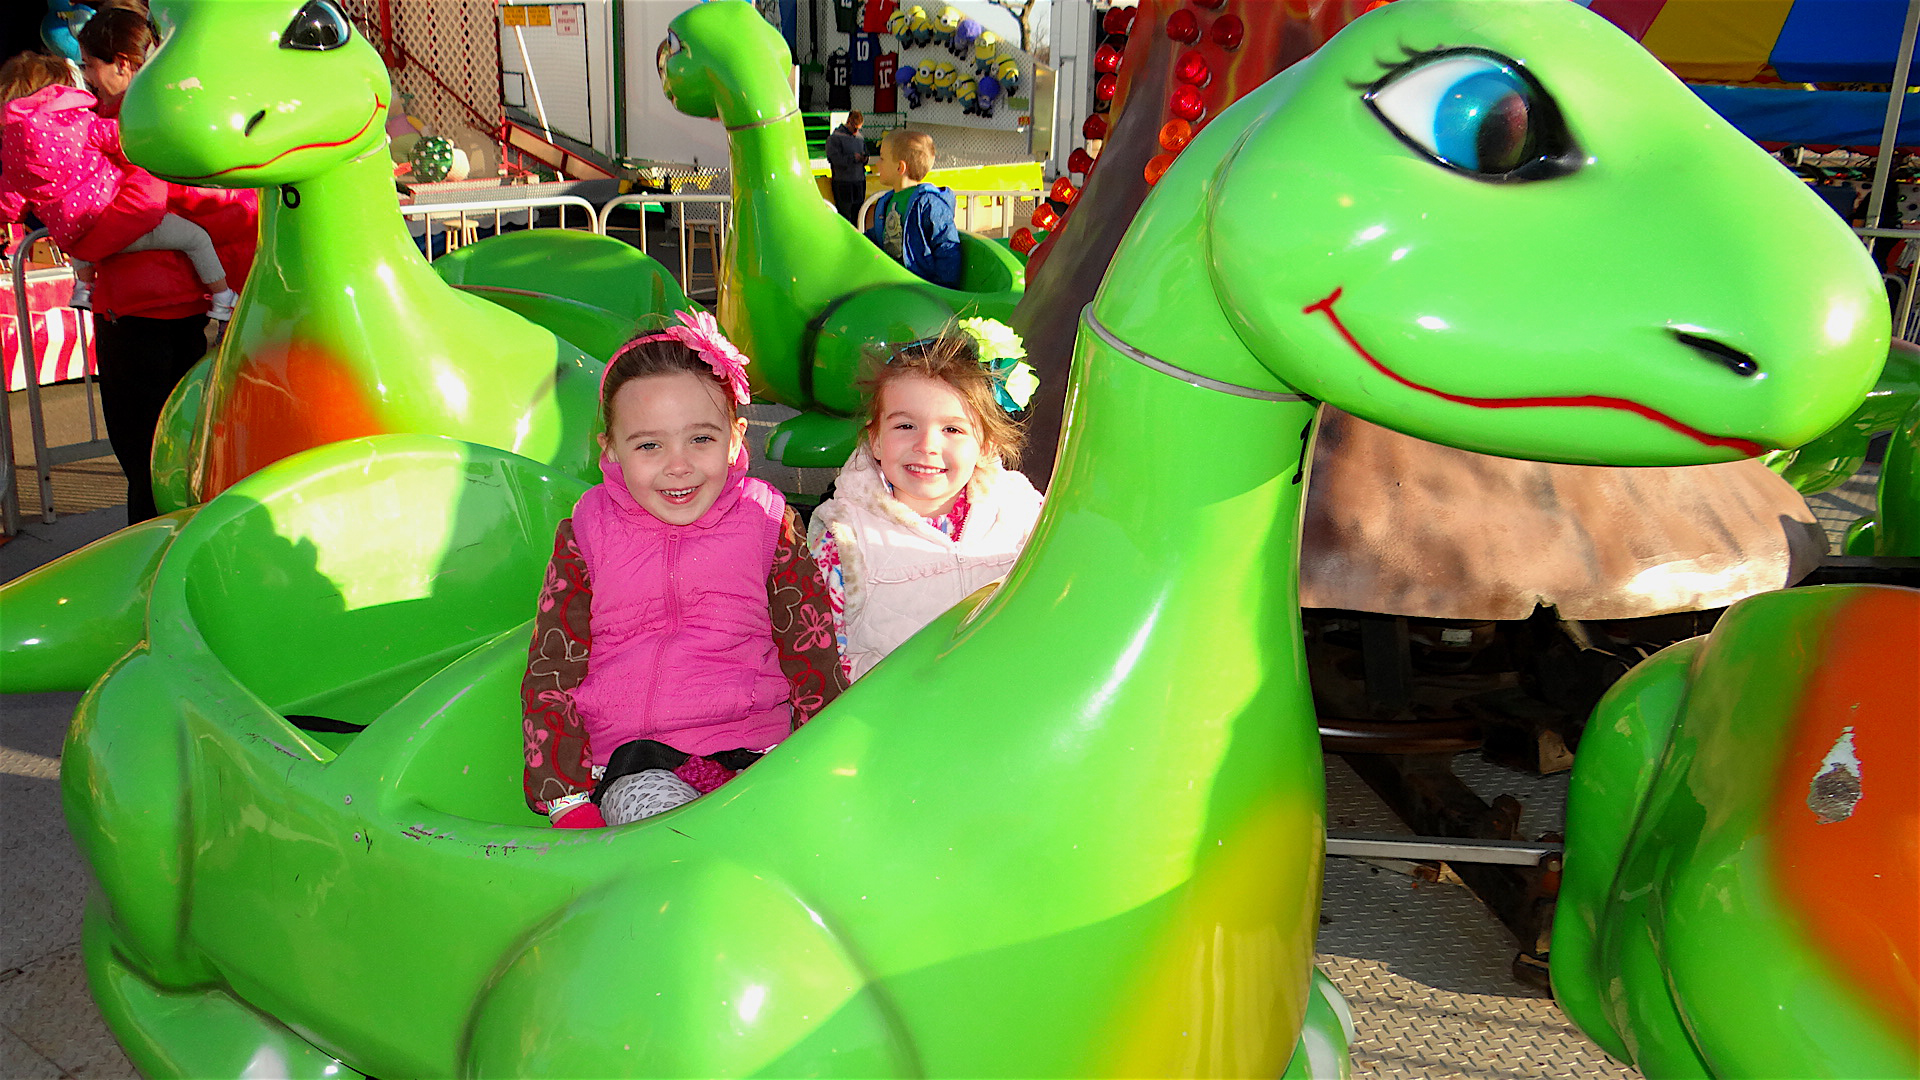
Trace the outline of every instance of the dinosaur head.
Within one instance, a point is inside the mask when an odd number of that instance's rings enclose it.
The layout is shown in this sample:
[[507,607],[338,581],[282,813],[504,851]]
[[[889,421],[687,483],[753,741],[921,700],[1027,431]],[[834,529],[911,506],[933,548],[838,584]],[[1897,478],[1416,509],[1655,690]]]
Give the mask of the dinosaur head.
[[673,19],[656,56],[664,92],[679,111],[694,116],[719,119],[730,128],[772,120],[798,110],[796,96],[783,77],[791,63],[786,41],[747,0],[717,0],[694,6]]
[[306,179],[383,147],[391,84],[377,51],[355,30],[336,0],[162,0],[152,6],[163,44],[132,82],[122,107],[123,142],[130,158],[166,179],[202,186],[267,187]]
[[1309,59],[1270,81],[1215,119],[1176,164],[1210,171],[1155,196],[1205,200],[1205,270],[1230,325],[1260,362],[1290,386],[1367,418],[1429,440],[1507,456],[1617,465],[1670,465],[1729,460],[1806,442],[1844,417],[1871,385],[1888,348],[1889,316],[1881,286],[1857,239],[1796,178],[1720,119],[1633,41],[1577,4],[1495,0],[1401,0],[1358,19]]

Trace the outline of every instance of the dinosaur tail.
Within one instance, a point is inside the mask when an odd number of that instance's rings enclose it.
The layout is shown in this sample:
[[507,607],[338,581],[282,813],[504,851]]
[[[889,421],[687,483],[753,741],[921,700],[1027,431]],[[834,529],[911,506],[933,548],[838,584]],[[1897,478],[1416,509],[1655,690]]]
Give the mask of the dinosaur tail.
[[144,638],[149,586],[162,556],[194,511],[190,508],[138,523],[0,586],[0,693],[83,691]]

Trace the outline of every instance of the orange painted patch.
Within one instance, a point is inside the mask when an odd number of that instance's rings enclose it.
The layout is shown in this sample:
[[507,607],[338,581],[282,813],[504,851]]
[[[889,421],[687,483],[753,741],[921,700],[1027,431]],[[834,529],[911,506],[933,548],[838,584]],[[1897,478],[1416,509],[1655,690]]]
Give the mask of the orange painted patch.
[[[1772,822],[1779,892],[1827,957],[1899,1030],[1920,1038],[1920,591],[1889,588],[1863,588],[1834,612],[1819,654],[1819,666],[1809,679],[1773,800]],[[1858,785],[1846,777],[1848,767],[1825,764],[1850,728]],[[1826,778],[1812,807],[1815,779],[1824,773]]]
[[313,342],[298,341],[259,349],[245,359],[218,402],[206,446],[200,497],[205,500],[271,463],[325,443],[389,432],[391,428],[379,419],[374,398],[350,364]]

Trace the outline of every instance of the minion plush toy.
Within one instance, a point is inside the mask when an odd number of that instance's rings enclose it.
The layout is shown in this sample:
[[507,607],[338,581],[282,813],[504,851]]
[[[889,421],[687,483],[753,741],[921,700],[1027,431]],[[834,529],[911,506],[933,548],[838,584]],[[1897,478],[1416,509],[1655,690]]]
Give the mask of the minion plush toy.
[[942,8],[933,21],[933,43],[951,51],[952,38],[962,19],[961,13],[954,6],[949,5]]
[[976,75],[992,74],[992,68],[999,51],[1000,41],[999,37],[991,31],[983,31],[976,39],[973,52],[973,58]]
[[994,66],[993,74],[998,80],[1004,92],[1010,95],[1018,93],[1021,82],[1021,75],[1017,59],[1009,54],[998,58]]
[[924,47],[932,41],[933,23],[923,7],[916,5],[909,9],[907,37],[903,39],[903,44],[912,47]]
[[911,86],[916,96],[924,100],[930,100],[934,98],[934,70],[932,64],[922,63],[916,67]]
[[977,99],[975,107],[975,114],[986,119],[992,119],[996,105],[1001,93],[1001,88],[997,80],[992,76],[986,76],[979,79],[977,85]]
[[950,102],[955,100],[955,88],[957,80],[957,70],[951,62],[943,60],[934,65],[933,87],[935,100]]
[[[906,9],[896,7],[886,20],[886,32],[895,37],[898,42],[903,46],[907,45],[908,23],[909,16]],[[897,80],[902,83],[906,81],[904,77]]]
[[896,85],[903,93],[910,109],[917,109],[922,103],[922,93],[916,81],[918,73],[914,65],[901,64],[896,71]]
[[972,115],[977,114],[977,80],[971,73],[960,73],[955,85],[955,93],[956,99],[961,105],[965,114]]
[[960,21],[948,43],[948,50],[957,59],[963,59],[970,55],[975,43],[983,28],[977,19],[965,18]]

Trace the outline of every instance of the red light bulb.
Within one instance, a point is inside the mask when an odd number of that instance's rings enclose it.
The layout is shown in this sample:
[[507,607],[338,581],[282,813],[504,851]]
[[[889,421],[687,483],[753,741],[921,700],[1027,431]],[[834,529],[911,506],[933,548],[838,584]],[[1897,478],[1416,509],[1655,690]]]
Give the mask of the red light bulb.
[[1179,81],[1203,88],[1211,82],[1211,69],[1198,51],[1188,50],[1177,60],[1174,71],[1176,77]]
[[1173,90],[1169,101],[1170,111],[1178,118],[1189,121],[1197,121],[1206,114],[1205,99],[1198,89],[1190,85],[1180,85]]
[[1085,148],[1076,148],[1070,154],[1068,160],[1069,172],[1084,175],[1090,172],[1095,162],[1094,158]]
[[1167,36],[1174,41],[1190,44],[1198,40],[1200,32],[1197,19],[1191,10],[1183,8],[1176,11],[1169,17],[1166,28]]
[[1010,240],[1010,246],[1013,251],[1020,254],[1030,253],[1037,246],[1038,241],[1030,229],[1022,227],[1015,230]]
[[1112,74],[1106,74],[1099,77],[1096,83],[1095,92],[1096,99],[1101,102],[1111,102],[1117,94],[1117,77]]
[[1150,185],[1155,185],[1175,160],[1173,154],[1160,154],[1151,159],[1146,165],[1144,171],[1146,182]]
[[1077,200],[1079,192],[1068,177],[1063,175],[1056,179],[1049,190],[1049,197],[1054,201],[1070,206]]
[[1032,228],[1042,231],[1049,231],[1058,225],[1061,218],[1050,202],[1042,202],[1036,208],[1031,217],[1030,222]]
[[1103,29],[1107,34],[1125,35],[1130,33],[1137,11],[1134,7],[1115,7],[1108,10],[1103,19]]
[[1176,118],[1165,123],[1161,128],[1159,134],[1159,144],[1166,151],[1176,154],[1191,142],[1193,133],[1191,125],[1185,120]]
[[1094,66],[1098,72],[1105,73],[1118,72],[1123,56],[1122,52],[1111,45],[1101,45],[1096,52],[1094,60]]
[[1082,133],[1084,138],[1091,140],[1103,140],[1108,136],[1109,126],[1107,121],[1104,117],[1097,115],[1090,115],[1083,123]]
[[1228,13],[1215,21],[1211,29],[1210,36],[1214,43],[1224,49],[1231,50],[1235,49],[1244,41],[1245,31],[1244,22],[1237,16]]

